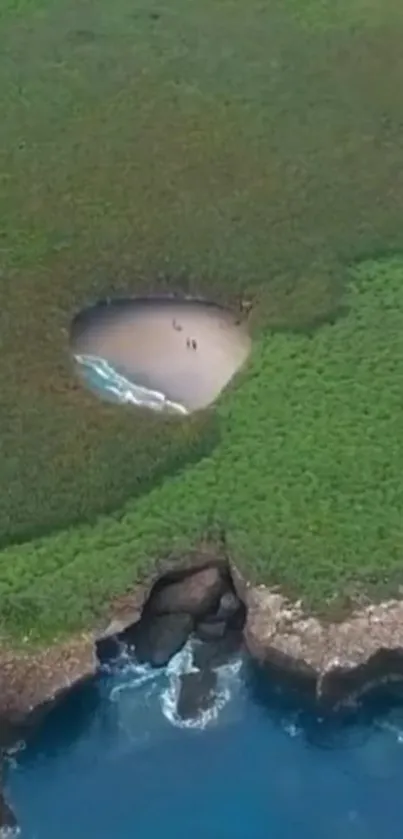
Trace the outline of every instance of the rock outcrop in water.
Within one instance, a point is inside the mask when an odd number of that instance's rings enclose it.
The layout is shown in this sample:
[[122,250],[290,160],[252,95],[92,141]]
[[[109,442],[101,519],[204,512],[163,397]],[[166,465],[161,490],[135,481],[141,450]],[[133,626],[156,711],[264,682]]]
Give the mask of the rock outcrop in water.
[[[213,704],[218,681],[216,669],[239,649],[241,634],[253,659],[269,678],[296,689],[317,704],[321,711],[335,711],[385,682],[403,681],[403,601],[393,600],[361,608],[341,622],[327,622],[304,612],[301,602],[291,603],[278,591],[262,585],[252,585],[229,560],[200,551],[183,559],[169,559],[153,576],[113,604],[107,625],[44,649],[11,651],[0,647],[0,755],[29,734],[31,726],[37,724],[58,699],[78,683],[96,676],[99,657],[115,655],[119,650],[121,642],[135,647],[136,658],[158,667],[164,666],[186,643],[191,633],[203,641],[194,648],[191,670],[178,674],[177,714],[186,723]],[[0,773],[0,827],[12,832],[16,826],[15,817],[3,794]]]
[[[0,647],[0,758],[16,741],[25,738],[46,712],[77,683],[96,676],[99,657],[117,654],[122,641],[135,648],[136,657],[157,667],[164,665],[185,645],[191,632],[203,642],[193,647],[191,667],[176,675],[176,713],[185,726],[213,707],[217,692],[217,669],[239,650],[241,636],[255,662],[267,677],[295,689],[317,705],[321,712],[335,712],[385,682],[403,681],[403,600],[393,600],[359,609],[341,622],[326,622],[311,614],[306,614],[300,602],[291,603],[278,591],[262,585],[252,585],[225,555],[218,559],[208,551],[198,551],[183,559],[173,558],[166,561],[154,575],[113,604],[107,624],[62,643],[55,643],[42,650],[8,650]],[[0,775],[0,835],[14,835],[16,819],[4,796]]]
[[244,621],[244,606],[234,591],[231,578],[226,567],[218,564],[212,564],[203,568],[164,575],[153,586],[142,610],[140,619],[117,636],[119,640],[134,648],[137,660],[149,663],[153,666],[164,666],[184,645],[193,631],[204,641],[216,640],[223,637],[227,631],[236,627],[241,628]]
[[[327,622],[305,613],[301,603],[290,603],[280,592],[261,585],[254,586],[243,578],[238,568],[223,557],[216,559],[210,552],[198,551],[182,560],[177,558],[168,559],[155,575],[113,604],[107,625],[63,643],[56,644],[37,652],[0,650],[0,718],[7,721],[7,743],[0,727],[3,745],[23,736],[32,720],[77,682],[95,675],[97,668],[95,649],[100,657],[118,651],[120,641],[136,648],[136,657],[157,667],[164,666],[193,633],[204,642],[196,654],[201,658],[196,665],[200,670],[211,671],[215,666],[214,658],[222,647],[224,657],[232,643],[239,646],[239,634],[242,630],[246,646],[253,658],[269,677],[291,685],[310,697],[323,708],[332,710],[352,701],[382,682],[403,679],[403,601],[395,600],[366,606],[341,622]],[[200,676],[187,680],[186,691],[191,693],[198,684]]]
[[180,651],[185,644],[193,630],[194,624],[192,616],[184,612],[177,612],[172,614],[167,613],[162,615],[147,615],[132,627],[130,627],[119,636],[120,640],[135,650],[136,659],[141,663],[149,663],[155,667],[165,666],[174,655]]
[[178,698],[177,709],[178,716],[183,720],[189,720],[197,718],[201,712],[206,711],[211,707],[214,702],[217,685],[217,676],[214,670],[209,668],[204,668],[194,672],[186,673],[181,676],[181,684]]

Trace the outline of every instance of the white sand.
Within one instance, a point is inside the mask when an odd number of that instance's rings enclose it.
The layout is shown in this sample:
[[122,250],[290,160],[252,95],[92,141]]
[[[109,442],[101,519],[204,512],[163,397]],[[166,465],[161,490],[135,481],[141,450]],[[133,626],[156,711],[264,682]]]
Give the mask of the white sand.
[[183,405],[190,411],[204,408],[213,402],[245,361],[251,348],[251,340],[244,325],[237,324],[233,315],[217,307],[194,301],[171,301],[167,303],[151,300],[146,303],[130,303],[125,311],[114,309],[112,304],[109,317],[100,317],[98,322],[95,314],[90,327],[81,335],[72,348],[74,353],[93,355],[104,359],[112,366],[125,369],[127,377],[134,382],[162,392],[168,399]]

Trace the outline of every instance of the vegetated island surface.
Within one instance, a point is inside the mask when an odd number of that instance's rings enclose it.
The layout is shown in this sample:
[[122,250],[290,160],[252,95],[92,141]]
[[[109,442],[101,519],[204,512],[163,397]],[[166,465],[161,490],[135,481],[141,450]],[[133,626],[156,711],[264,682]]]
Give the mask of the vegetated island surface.
[[93,525],[83,525],[4,549],[1,555],[1,631],[19,640],[25,635],[42,642],[92,625],[112,598],[123,593],[149,573],[154,562],[173,550],[185,554],[206,534],[224,533],[229,554],[250,581],[280,585],[285,591],[302,598],[308,607],[319,610],[347,596],[353,601],[364,593],[396,592],[402,580],[403,506],[403,427],[401,422],[403,365],[403,259],[364,262],[351,269],[345,313],[333,322],[307,333],[261,331],[256,338],[251,361],[215,407],[219,432],[215,446],[203,458],[169,477],[143,495],[128,501],[116,514],[102,517]]
[[[26,639],[41,645],[95,625],[111,601],[135,585],[158,559],[173,552],[183,555],[202,538],[224,533],[229,553],[250,580],[276,585],[311,608],[324,611],[343,602],[398,591],[402,566],[401,399],[403,261],[398,255],[368,260],[371,254],[403,252],[401,186],[403,153],[401,88],[403,11],[400,2],[365,0],[324,2],[218,3],[141,6],[131,1],[59,4],[53,0],[9,1],[1,9],[2,148],[7,162],[0,197],[2,228],[1,250],[0,489],[0,634],[11,645]],[[195,294],[234,306],[242,299],[252,303],[253,354],[246,368],[213,409],[180,421],[102,404],[76,384],[69,361],[66,335],[72,317],[79,308],[106,295],[164,291]]]

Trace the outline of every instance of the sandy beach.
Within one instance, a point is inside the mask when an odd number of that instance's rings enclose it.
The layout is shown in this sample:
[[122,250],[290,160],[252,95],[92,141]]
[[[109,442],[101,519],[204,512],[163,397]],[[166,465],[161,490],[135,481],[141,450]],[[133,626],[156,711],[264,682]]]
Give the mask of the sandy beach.
[[94,308],[84,320],[82,328],[72,329],[72,349],[74,354],[91,355],[104,359],[134,383],[161,392],[170,400],[184,405],[189,412],[206,407],[213,402],[245,361],[250,351],[251,341],[245,326],[231,313],[218,306],[198,301],[151,300],[128,300],[126,307],[120,302]]

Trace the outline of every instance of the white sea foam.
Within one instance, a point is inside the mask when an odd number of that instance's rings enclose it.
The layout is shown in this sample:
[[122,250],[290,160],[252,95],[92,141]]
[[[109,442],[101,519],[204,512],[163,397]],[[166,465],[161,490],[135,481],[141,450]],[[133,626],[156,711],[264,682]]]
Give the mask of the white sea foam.
[[103,671],[119,677],[119,682],[112,685],[108,691],[109,700],[117,704],[125,729],[127,720],[127,715],[131,716],[134,707],[138,706],[138,701],[150,700],[152,696],[156,696],[163,715],[168,722],[174,726],[184,728],[203,729],[217,720],[221,712],[230,700],[239,681],[238,677],[242,664],[240,657],[213,669],[217,679],[216,689],[213,694],[211,707],[200,710],[195,717],[184,719],[178,714],[178,704],[181,687],[181,677],[187,674],[200,672],[193,662],[195,642],[190,640],[178,654],[173,657],[165,668],[156,669],[146,664],[138,663],[124,650],[116,663],[104,666]]
[[230,700],[242,663],[240,658],[214,669],[217,677],[217,684],[212,704],[209,708],[200,710],[196,717],[184,719],[178,714],[178,704],[181,686],[181,676],[200,671],[193,665],[193,644],[190,640],[177,655],[172,658],[166,669],[168,680],[168,686],[161,692],[160,699],[162,712],[166,718],[172,725],[183,728],[203,729],[217,720],[221,712]]
[[399,745],[403,745],[403,722],[400,718],[400,722],[394,721],[392,714],[390,719],[387,718],[378,723],[378,728],[391,734]]
[[131,666],[127,664],[126,672],[120,670],[119,674],[128,676],[128,680],[117,685],[112,688],[109,695],[110,700],[117,703],[122,693],[135,690],[148,683],[154,682],[159,678],[161,678],[161,674],[158,670],[154,670],[145,666],[132,664]]
[[119,682],[111,687],[109,693],[109,699],[113,702],[119,702],[122,694],[135,691],[147,684],[159,681],[164,677],[164,670],[152,668],[150,664],[137,662],[133,655],[123,643],[120,654],[118,658],[109,664],[103,665],[103,671],[112,675],[115,679],[119,677]]
[[17,759],[21,752],[23,752],[26,748],[26,740],[20,739],[14,743],[6,749],[6,753],[8,761],[11,762]]
[[169,400],[162,392],[150,389],[134,383],[118,372],[104,359],[98,356],[83,354],[78,354],[73,357],[77,364],[86,370],[92,384],[98,391],[103,391],[112,395],[114,401],[123,404],[133,404],[139,406],[146,407],[159,412],[172,412],[187,415],[188,411],[184,405]]
[[283,721],[283,730],[289,737],[293,738],[297,737],[301,735],[303,730],[301,726],[294,720],[289,719]]

